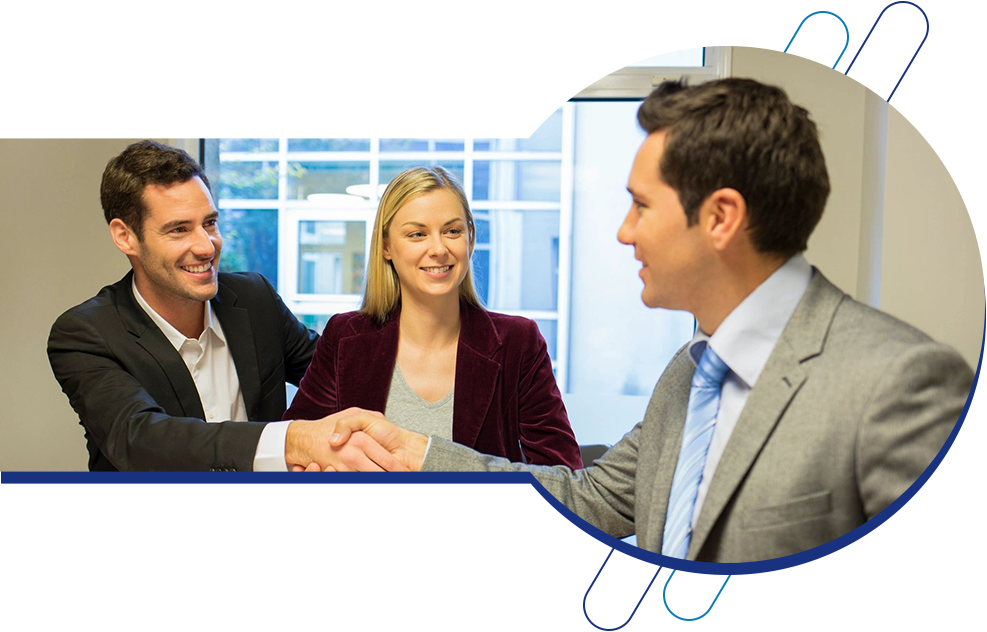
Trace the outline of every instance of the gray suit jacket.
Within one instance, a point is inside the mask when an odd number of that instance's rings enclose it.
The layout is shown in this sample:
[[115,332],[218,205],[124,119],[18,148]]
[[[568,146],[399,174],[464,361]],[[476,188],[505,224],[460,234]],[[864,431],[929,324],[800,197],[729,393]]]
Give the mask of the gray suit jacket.
[[[851,299],[817,272],[754,386],[715,472],[691,538],[687,559],[716,562],[745,562],[782,557],[822,545],[854,529],[888,506],[918,478],[943,445],[957,421],[972,386],[973,373],[957,353],[906,324]],[[529,471],[558,499],[585,520],[618,538],[637,532],[638,546],[658,553],[661,549],[666,509],[681,442],[692,376],[695,367],[683,349],[673,358],[657,384],[643,421],[589,468],[580,471],[515,464],[479,454],[434,437],[422,469],[466,471],[495,470]]]

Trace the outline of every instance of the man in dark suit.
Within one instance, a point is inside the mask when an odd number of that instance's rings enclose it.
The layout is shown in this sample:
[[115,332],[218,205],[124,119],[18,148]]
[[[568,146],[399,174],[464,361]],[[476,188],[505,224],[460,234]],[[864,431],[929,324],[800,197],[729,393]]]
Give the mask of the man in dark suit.
[[824,209],[830,185],[815,125],[804,109],[791,103],[781,89],[742,79],[727,79],[689,87],[671,81],[658,87],[641,106],[637,119],[648,134],[635,159],[627,187],[634,201],[617,235],[641,260],[642,300],[647,306],[690,311],[698,321],[696,336],[671,361],[657,384],[643,421],[592,466],[579,471],[514,464],[445,441],[408,432],[364,411],[345,411],[337,428],[339,446],[351,430],[365,430],[414,470],[530,471],[549,491],[581,517],[618,538],[636,533],[640,547],[672,557],[714,562],[743,562],[788,556],[829,542],[876,516],[913,485],[936,456],[955,425],[970,392],[974,374],[956,352],[892,317],[852,300],[807,263],[801,254]]
[[346,453],[329,448],[326,433],[333,427],[328,420],[267,423],[282,418],[286,405],[285,381],[298,385],[313,355],[318,336],[298,322],[263,276],[250,273],[220,274],[217,270],[223,242],[206,174],[187,153],[149,140],[133,144],[106,165],[101,187],[101,201],[114,245],[129,258],[133,269],[120,281],[101,290],[95,297],[65,312],[52,326],[47,349],[53,372],[80,418],[86,434],[90,470],[285,470],[289,464],[314,462],[349,469],[399,464],[368,437]]

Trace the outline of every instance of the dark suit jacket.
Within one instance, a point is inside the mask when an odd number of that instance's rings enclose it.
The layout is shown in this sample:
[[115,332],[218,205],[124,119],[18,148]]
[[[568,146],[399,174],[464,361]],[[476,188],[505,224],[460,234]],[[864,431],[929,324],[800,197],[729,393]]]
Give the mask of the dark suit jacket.
[[236,368],[250,422],[206,423],[196,386],[182,358],[136,301],[131,290],[132,271],[120,281],[101,290],[97,296],[67,311],[54,322],[48,342],[48,356],[55,376],[79,416],[86,433],[90,470],[252,470],[257,443],[266,422],[280,419],[286,406],[285,381],[297,384],[312,358],[318,337],[293,316],[264,277],[251,273],[220,274],[218,294],[210,303],[224,330]]
[[[820,546],[856,528],[886,508],[912,485],[937,455],[958,420],[972,386],[974,375],[956,351],[931,339],[908,325],[851,299],[817,272],[752,389],[716,469],[692,534],[687,559],[714,562],[745,562],[786,556]],[[636,533],[639,547],[661,552],[666,512],[682,439],[694,366],[684,349],[673,358],[659,380],[643,420],[591,467],[574,473],[562,468],[532,468],[481,455],[434,438],[422,470],[528,470],[558,499],[584,519],[618,538]]]
[[[515,460],[538,464],[563,464],[575,468],[581,467],[581,459],[553,373],[545,342],[533,320],[500,314],[461,304],[462,320],[455,371],[453,426],[453,440],[481,451]],[[335,315],[326,326],[311,365],[284,419],[316,419],[354,406],[375,411],[384,411],[398,347],[399,319],[395,314],[384,327],[378,326],[358,311]]]

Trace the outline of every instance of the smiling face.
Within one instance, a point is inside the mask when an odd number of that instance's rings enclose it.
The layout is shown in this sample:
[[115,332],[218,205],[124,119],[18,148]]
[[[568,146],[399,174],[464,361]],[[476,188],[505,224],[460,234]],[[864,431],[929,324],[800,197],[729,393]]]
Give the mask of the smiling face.
[[175,303],[185,299],[195,301],[207,301],[214,297],[218,290],[217,268],[223,241],[217,225],[218,215],[210,194],[204,183],[197,177],[183,183],[168,185],[147,185],[142,198],[148,210],[143,227],[143,239],[134,243],[134,267],[140,293],[151,303],[153,298],[166,303]]
[[639,274],[644,283],[641,297],[646,306],[695,311],[694,295],[703,291],[703,274],[706,251],[702,237],[702,215],[698,224],[688,227],[686,215],[675,190],[660,179],[659,166],[665,143],[665,132],[653,132],[645,139],[636,156],[628,181],[628,189],[632,196],[632,205],[618,233],[618,241],[635,247],[635,257],[643,264]]
[[391,261],[400,283],[402,297],[423,300],[438,297],[458,296],[458,290],[469,268],[469,241],[465,211],[457,196],[447,189],[436,189],[413,198],[405,203],[394,215],[388,227],[383,248],[384,258]]

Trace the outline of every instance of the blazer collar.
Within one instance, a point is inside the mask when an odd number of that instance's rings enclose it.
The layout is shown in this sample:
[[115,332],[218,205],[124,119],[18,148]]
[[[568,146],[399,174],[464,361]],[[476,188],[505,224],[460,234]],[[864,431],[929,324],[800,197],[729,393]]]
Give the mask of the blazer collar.
[[806,292],[785,328],[762,373],[748,398],[716,469],[693,532],[687,558],[696,559],[718,519],[756,459],[790,402],[809,376],[802,364],[807,360],[822,353],[827,335],[838,308],[847,296],[814,268],[814,276]]
[[[185,363],[166,337],[139,305],[132,292],[133,270],[114,286],[118,312],[125,327],[136,338],[136,342],[158,362],[171,384],[180,402],[186,416],[205,419],[198,391]],[[260,396],[260,379],[255,347],[252,343],[253,335],[247,310],[237,306],[237,295],[223,283],[220,277],[218,294],[211,301],[213,312],[221,323],[237,372],[249,419],[254,419]]]
[[[487,311],[461,302],[461,330],[457,353],[454,404],[453,441],[469,447],[475,447],[478,436],[487,419],[488,412],[496,393],[502,365],[492,357],[504,343]],[[490,423],[503,423],[499,418]]]

